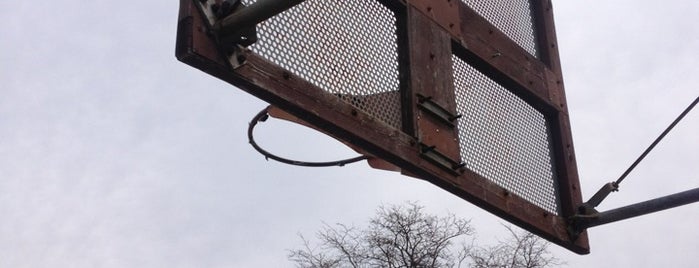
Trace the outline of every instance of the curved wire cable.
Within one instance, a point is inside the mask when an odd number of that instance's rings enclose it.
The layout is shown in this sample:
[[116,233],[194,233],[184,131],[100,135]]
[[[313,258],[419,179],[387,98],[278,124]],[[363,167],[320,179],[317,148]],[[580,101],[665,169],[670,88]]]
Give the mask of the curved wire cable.
[[368,159],[368,156],[360,156],[352,158],[337,161],[323,162],[309,162],[293,160],[277,156],[261,148],[255,141],[253,135],[253,131],[258,122],[262,122],[266,121],[269,117],[267,110],[267,108],[265,108],[256,115],[250,122],[247,134],[248,136],[249,142],[256,151],[265,156],[266,159],[270,159],[287,164],[291,165],[311,167],[322,167],[339,166],[341,167],[348,164]]

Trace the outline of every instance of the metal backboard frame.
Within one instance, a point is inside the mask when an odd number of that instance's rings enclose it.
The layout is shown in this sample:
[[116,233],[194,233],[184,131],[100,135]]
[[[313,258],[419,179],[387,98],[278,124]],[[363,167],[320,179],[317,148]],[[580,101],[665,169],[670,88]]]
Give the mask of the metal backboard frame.
[[[361,37],[328,39],[326,45],[353,44],[369,56],[347,56],[363,63],[344,67],[346,59],[324,59],[338,66],[326,70],[329,74],[318,73],[284,54],[293,49],[293,44],[286,47],[287,51],[270,51],[263,48],[223,45],[212,24],[212,19],[206,9],[215,1],[180,0],[176,55],[179,60],[227,82],[278,107],[318,129],[400,168],[404,173],[424,179],[506,220],[579,254],[590,253],[586,232],[574,237],[569,234],[569,221],[582,202],[558,53],[550,0],[524,0],[529,17],[531,35],[520,38],[509,27],[520,25],[495,20],[499,16],[487,13],[490,7],[480,7],[472,1],[442,0],[368,0],[359,2],[378,4],[392,14],[387,24],[393,24],[390,48],[395,46],[395,54],[388,49],[388,56],[374,55],[376,49],[361,49],[375,44]],[[464,145],[471,125],[460,123],[471,119],[459,117],[477,110],[464,103],[474,100],[476,95],[462,96],[464,84],[458,80],[470,81],[476,79],[499,90],[477,103],[498,104],[504,99],[526,116],[513,115],[514,120],[541,121],[538,131],[544,133],[542,155],[546,160],[531,160],[550,165],[541,168],[551,179],[546,201],[536,200],[543,194],[535,192],[528,196],[527,185],[507,185],[524,181],[524,177],[540,176],[525,167],[507,174],[510,178],[504,184],[489,176],[503,176],[498,169],[506,166],[479,167],[470,165],[468,158],[478,159],[486,153],[466,154],[474,147]],[[348,74],[357,71],[351,68],[382,68],[383,77],[394,77],[397,82],[378,82],[358,77],[357,84],[349,84]],[[507,134],[509,130],[497,128],[481,136],[486,137],[502,132],[505,140],[525,135],[528,129]],[[389,57],[397,62],[387,67],[376,67],[371,58]],[[373,104],[374,100],[394,103],[388,113]],[[257,28],[261,40],[267,35],[284,34],[265,29],[261,23]],[[502,154],[473,161],[477,165],[492,163],[494,158],[502,158]],[[343,92],[345,87],[368,88],[367,92]],[[483,120],[498,119],[503,114],[485,116]],[[293,18],[288,23],[288,27],[299,27]],[[322,79],[334,74],[338,80],[328,81]],[[336,3],[332,1],[307,0],[318,3]],[[310,35],[301,38],[307,40],[321,37]],[[313,44],[302,44],[301,48],[306,49]],[[338,56],[346,53],[337,48]]]

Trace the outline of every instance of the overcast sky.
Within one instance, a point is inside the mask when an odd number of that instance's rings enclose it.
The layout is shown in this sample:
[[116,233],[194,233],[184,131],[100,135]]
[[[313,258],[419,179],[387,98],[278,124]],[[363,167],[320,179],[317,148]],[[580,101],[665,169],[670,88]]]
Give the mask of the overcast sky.
[[[248,145],[245,135],[249,119],[266,105],[254,97],[175,60],[174,51],[178,1],[63,1],[32,2],[0,1],[0,107],[0,267],[289,267],[285,250],[299,246],[298,232],[310,236],[324,221],[363,224],[379,205],[418,199],[431,213],[452,212],[473,221],[480,242],[487,244],[507,234],[497,218],[425,182],[387,172],[372,170],[362,163],[340,168],[300,168],[266,161]],[[586,199],[602,185],[617,178],[644,148],[699,94],[699,29],[696,25],[699,9],[698,1],[554,1],[556,22],[579,170]],[[552,245],[553,251],[571,267],[695,267],[699,261],[699,205],[695,204],[590,230],[591,255],[579,256]],[[603,210],[699,187],[699,110],[690,114],[602,206]],[[302,159],[321,160],[354,156],[353,152],[334,140],[280,120],[260,125],[259,143],[284,155]]]

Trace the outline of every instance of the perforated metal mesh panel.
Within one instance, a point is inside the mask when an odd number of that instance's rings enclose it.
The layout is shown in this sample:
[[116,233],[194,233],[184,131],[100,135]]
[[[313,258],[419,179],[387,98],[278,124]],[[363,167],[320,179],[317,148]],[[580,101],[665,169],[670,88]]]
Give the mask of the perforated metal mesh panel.
[[537,40],[533,18],[531,4],[529,0],[461,0],[466,4],[503,32],[509,37],[532,55],[538,58],[538,49]]
[[[384,122],[397,128],[401,126],[399,87],[398,54],[396,16],[392,11],[376,1],[339,1],[309,0],[258,25],[258,42],[249,48],[268,60],[287,69],[296,75],[337,96]],[[244,0],[244,4],[248,5],[256,1]]]
[[452,56],[456,90],[457,112],[463,116],[459,121],[458,126],[462,161],[466,163],[467,168],[515,194],[555,215],[558,215],[559,205],[549,129],[547,121],[542,113],[456,56]]

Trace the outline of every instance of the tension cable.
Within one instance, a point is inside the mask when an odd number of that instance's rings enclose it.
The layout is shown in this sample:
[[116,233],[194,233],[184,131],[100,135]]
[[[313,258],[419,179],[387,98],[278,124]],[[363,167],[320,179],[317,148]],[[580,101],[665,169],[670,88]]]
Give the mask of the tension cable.
[[694,108],[699,101],[699,97],[697,97],[654,141],[632,164],[617,180],[606,184],[585,203],[583,205],[583,210],[595,209],[612,191],[618,191],[619,185],[629,174],[670,131]]
[[580,206],[576,214],[569,218],[568,233],[574,241],[584,231],[588,228],[631,218],[656,212],[696,202],[699,202],[699,188],[694,189],[658,198],[603,212],[598,212],[595,208],[613,191],[618,191],[619,185],[628,175],[647,155],[677,124],[681,120],[694,108],[699,101],[699,97],[697,97],[663,132],[634,162],[617,180],[606,184],[585,203]]

